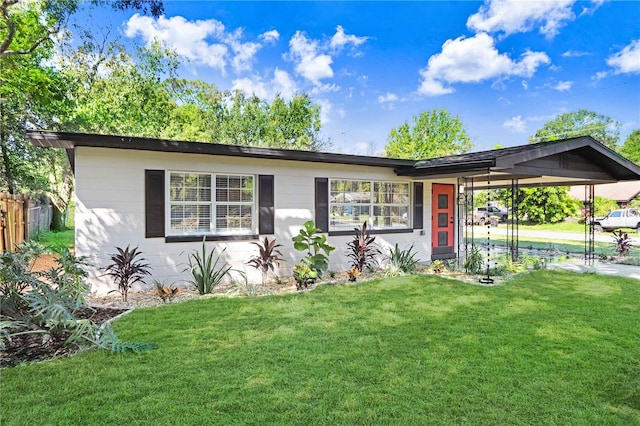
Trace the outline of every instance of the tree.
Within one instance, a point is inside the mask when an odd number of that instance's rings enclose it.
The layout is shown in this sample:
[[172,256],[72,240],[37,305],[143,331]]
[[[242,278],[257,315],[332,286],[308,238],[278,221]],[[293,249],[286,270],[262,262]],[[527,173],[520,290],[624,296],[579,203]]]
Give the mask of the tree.
[[561,222],[568,217],[578,213],[579,202],[569,196],[566,187],[544,187],[540,188],[525,188],[520,191],[519,198],[520,202],[518,211],[521,217],[526,216],[530,222],[538,224]]
[[[19,55],[29,55],[44,45],[51,45],[53,37],[60,33],[63,29],[69,16],[76,12],[81,2],[80,0],[0,0],[0,56]],[[120,10],[135,9],[159,18],[164,12],[162,0],[91,0],[92,5],[110,5],[113,9]]]
[[446,109],[434,109],[430,111],[425,111],[414,117],[412,126],[406,121],[398,127],[391,130],[385,147],[386,156],[394,158],[421,159],[426,159],[458,154],[468,151],[472,145],[464,125],[458,117],[452,117]]
[[[590,136],[612,149],[616,149],[619,138],[621,123],[615,121],[609,117],[585,109],[581,109],[575,112],[560,114],[553,120],[547,122],[529,139],[530,143],[551,141],[582,136]],[[568,194],[569,187],[528,188],[523,190],[520,212],[528,217],[533,223],[552,223],[562,221],[567,217],[577,213],[577,204]]]
[[609,117],[585,109],[581,109],[577,111],[558,115],[555,119],[547,122],[529,139],[530,143],[552,141],[589,135],[610,148],[615,149],[619,139],[621,123],[616,121]]
[[640,165],[640,129],[636,129],[629,135],[620,149],[620,153],[628,159]]
[[[73,188],[69,163],[64,152],[37,148],[26,142],[24,136],[26,129],[41,129],[66,130],[65,123],[73,107],[70,95],[74,86],[66,74],[50,65],[54,52],[54,38],[64,39],[66,19],[75,12],[80,4],[80,0],[0,0],[0,172],[0,190],[12,193],[19,192],[46,193],[53,204],[53,218],[52,229],[60,229],[62,213],[67,207]],[[118,0],[111,2],[104,0],[92,0],[91,4],[108,4],[117,9],[139,9],[159,16],[162,12],[162,2],[158,0]]]
[[173,74],[177,66],[176,56],[157,45],[137,49],[135,58],[129,55],[123,47],[117,43],[98,42],[89,35],[80,47],[72,54],[62,58],[64,71],[75,84],[72,91],[74,109],[65,126],[69,130],[98,133],[117,134],[142,137],[161,137],[168,125],[176,106],[162,76]]

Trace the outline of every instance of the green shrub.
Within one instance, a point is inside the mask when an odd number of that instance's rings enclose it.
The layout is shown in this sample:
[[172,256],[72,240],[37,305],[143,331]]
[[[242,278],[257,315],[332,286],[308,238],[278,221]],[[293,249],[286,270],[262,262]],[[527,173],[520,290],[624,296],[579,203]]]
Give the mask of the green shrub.
[[385,256],[385,260],[387,263],[387,274],[393,276],[403,274],[412,274],[418,271],[419,260],[414,257],[418,254],[413,252],[414,245],[412,245],[406,250],[400,250],[398,244],[396,243],[393,249],[389,248],[389,254]]
[[479,247],[474,244],[470,253],[463,265],[463,267],[467,273],[477,274],[481,271],[483,264],[483,256]]
[[437,274],[439,274],[445,271],[446,271],[446,265],[442,260],[436,259],[438,260],[433,260],[430,266],[431,271]]
[[0,333],[0,347],[13,336],[24,334],[47,334],[66,338],[64,343],[89,344],[95,345],[98,326],[90,320],[78,319],[78,312],[89,308],[83,295],[89,288],[84,279],[86,274],[82,268],[86,263],[83,258],[77,258],[65,249],[54,258],[59,266],[44,272],[32,272],[31,268],[34,258],[41,250],[31,242],[18,246],[18,251],[14,253],[5,253],[0,256],[0,312],[3,320]]
[[304,258],[299,264],[298,264],[293,267],[293,276],[296,283],[296,288],[300,291],[303,287],[308,289],[308,285],[313,284],[319,276],[317,271],[310,266]]
[[[292,238],[295,249],[302,252],[306,252],[304,265],[313,270],[317,276],[316,278],[321,278],[323,273],[328,270],[329,262],[328,256],[335,248],[327,243],[326,235],[320,234],[321,230],[315,227],[314,221],[308,221],[304,223],[304,227],[300,230],[298,235]],[[302,263],[297,265],[299,270],[303,271]],[[294,279],[296,267],[294,265]]]
[[231,266],[221,258],[226,250],[226,247],[219,255],[214,258],[215,253],[215,249],[207,252],[205,237],[203,239],[201,252],[195,251],[188,254],[188,267],[183,270],[190,272],[191,278],[189,282],[201,295],[211,293],[223,280],[232,270]]

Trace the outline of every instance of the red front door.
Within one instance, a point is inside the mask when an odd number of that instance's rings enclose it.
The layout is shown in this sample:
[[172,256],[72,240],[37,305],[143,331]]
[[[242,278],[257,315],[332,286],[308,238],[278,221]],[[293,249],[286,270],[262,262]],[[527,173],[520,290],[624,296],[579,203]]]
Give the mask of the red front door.
[[432,184],[432,259],[454,257],[454,184]]

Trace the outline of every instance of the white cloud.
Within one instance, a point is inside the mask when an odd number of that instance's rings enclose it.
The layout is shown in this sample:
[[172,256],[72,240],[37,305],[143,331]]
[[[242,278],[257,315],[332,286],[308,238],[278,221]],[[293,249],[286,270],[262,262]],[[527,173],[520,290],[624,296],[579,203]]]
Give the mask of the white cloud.
[[337,92],[339,91],[341,87],[337,85],[332,83],[328,83],[324,84],[319,83],[319,84],[313,87],[310,92],[311,94],[316,95],[323,93],[332,92]]
[[485,0],[485,4],[481,6],[478,12],[467,19],[467,27],[475,31],[492,32],[502,32],[506,35],[522,32],[528,32],[538,27],[539,32],[549,38],[555,37],[560,28],[576,18],[572,8],[576,0],[533,1],[511,0]]
[[504,128],[516,133],[524,133],[526,130],[526,122],[521,118],[523,117],[519,115],[513,117],[509,120],[505,121],[502,126]]
[[330,114],[332,109],[332,105],[330,101],[327,99],[319,99],[315,101],[319,104],[320,108],[320,119],[322,124],[324,125],[330,122]]
[[384,95],[382,95],[378,96],[378,102],[381,103],[390,103],[398,100],[398,96],[396,94],[389,92],[388,92]]
[[243,43],[239,41],[242,37],[242,29],[239,29],[225,37],[225,40],[232,49],[235,55],[232,60],[232,66],[237,73],[250,70],[252,69],[252,65],[255,55],[262,46],[258,43],[250,42]]
[[567,58],[568,57],[580,57],[590,55],[590,53],[589,52],[579,51],[570,50],[563,53],[562,56],[563,57]]
[[338,25],[336,29],[336,33],[332,37],[330,41],[330,47],[335,50],[340,50],[349,44],[356,47],[364,43],[369,37],[359,37],[352,34],[346,34],[342,26]]
[[615,74],[623,74],[632,73],[630,74],[640,73],[640,39],[633,41],[627,46],[620,51],[614,54],[607,59],[607,64],[613,68]]
[[[322,85],[321,80],[331,78],[335,75],[332,67],[333,61],[333,57],[341,52],[346,46],[350,46],[354,49],[366,41],[368,37],[358,37],[354,35],[346,34],[341,26],[338,26],[335,35],[329,40],[316,40],[308,38],[306,34],[301,31],[297,31],[291,39],[289,43],[289,52],[285,57],[294,62],[296,72],[315,86],[320,86]],[[322,92],[327,90],[324,88],[318,87],[318,91]]]
[[601,72],[597,72],[594,76],[591,77],[592,80],[599,80],[604,78],[608,76],[610,72],[602,71]]
[[248,77],[237,79],[233,81],[232,90],[239,90],[249,95],[254,95],[262,99],[273,100],[279,93],[282,98],[288,100],[292,98],[298,90],[296,84],[287,72],[276,68],[273,77],[270,81],[265,81],[258,76]]
[[216,43],[208,43],[205,39],[212,37],[216,38],[222,36],[224,32],[224,25],[216,19],[188,21],[179,15],[168,19],[163,16],[156,19],[135,14],[125,23],[125,36],[132,38],[140,35],[148,44],[156,40],[177,53],[181,56],[224,72],[225,68],[228,49],[227,45]]
[[443,44],[441,52],[430,57],[426,68],[421,70],[422,81],[418,90],[420,94],[435,96],[454,92],[453,88],[445,86],[455,83],[474,83],[489,79],[515,75],[523,77],[531,77],[540,65],[550,63],[550,59],[545,53],[528,51],[522,54],[519,61],[514,61],[506,54],[500,54],[494,45],[494,40],[485,33],[481,33],[469,38],[461,36],[454,40],[448,40]]
[[[139,36],[149,44],[155,41],[174,51],[179,55],[200,64],[219,70],[224,74],[227,66],[230,63],[236,73],[251,70],[255,55],[264,46],[257,42],[242,42],[242,29],[240,28],[232,32],[227,32],[224,25],[219,21],[212,19],[190,21],[181,16],[152,18],[135,14],[126,22],[124,31],[126,36],[131,38]],[[274,30],[262,34],[259,38],[267,43],[276,40],[279,36],[278,32]]]
[[296,72],[309,81],[316,85],[320,84],[320,80],[333,77],[333,69],[330,67],[333,61],[330,55],[320,53],[317,41],[308,39],[303,32],[297,31],[289,42],[291,57],[296,64],[295,68]]
[[259,39],[262,40],[267,43],[270,43],[278,41],[280,37],[280,35],[278,31],[274,29],[275,30],[268,31],[264,33],[259,36]]
[[552,89],[559,91],[566,91],[570,90],[573,85],[574,81],[559,81],[555,86],[551,86]]

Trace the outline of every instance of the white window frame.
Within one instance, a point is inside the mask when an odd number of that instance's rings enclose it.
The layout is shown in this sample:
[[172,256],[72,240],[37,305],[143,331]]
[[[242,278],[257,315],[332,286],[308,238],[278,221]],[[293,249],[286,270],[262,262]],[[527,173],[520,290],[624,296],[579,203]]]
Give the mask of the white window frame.
[[[412,183],[405,181],[395,181],[349,178],[329,178],[329,204],[328,208],[329,220],[329,231],[334,232],[351,230],[356,226],[361,226],[363,222],[349,224],[349,227],[337,227],[332,224],[331,216],[333,207],[338,206],[357,206],[368,207],[369,211],[369,216],[368,225],[370,230],[377,231],[400,230],[412,230],[413,214],[412,209],[413,205]],[[332,202],[332,186],[335,181],[344,181],[368,183],[370,186],[368,202],[364,203],[363,202],[357,203]],[[407,211],[407,223],[406,227],[394,227],[374,226],[373,219],[374,209],[381,206],[400,207],[406,207]],[[395,203],[374,203],[374,196],[375,192],[374,189],[376,184],[401,184],[407,186],[407,204]]]
[[[166,179],[165,190],[166,207],[165,214],[165,227],[167,236],[220,235],[248,235],[257,233],[257,194],[256,190],[257,180],[257,175],[249,174],[229,173],[219,172],[215,173],[189,170],[170,170]],[[171,178],[173,174],[185,174],[210,175],[210,187],[211,201],[171,201]],[[204,231],[179,231],[171,229],[171,207],[176,205],[206,205],[210,206],[209,229]],[[216,199],[216,184],[218,176],[229,176],[245,178],[246,177],[251,177],[252,183],[251,191],[252,195],[252,200],[247,202],[240,201],[236,202],[222,201],[218,202]],[[243,230],[218,231],[216,227],[216,214],[218,205],[223,206],[234,205],[249,206],[251,209],[251,228]]]

